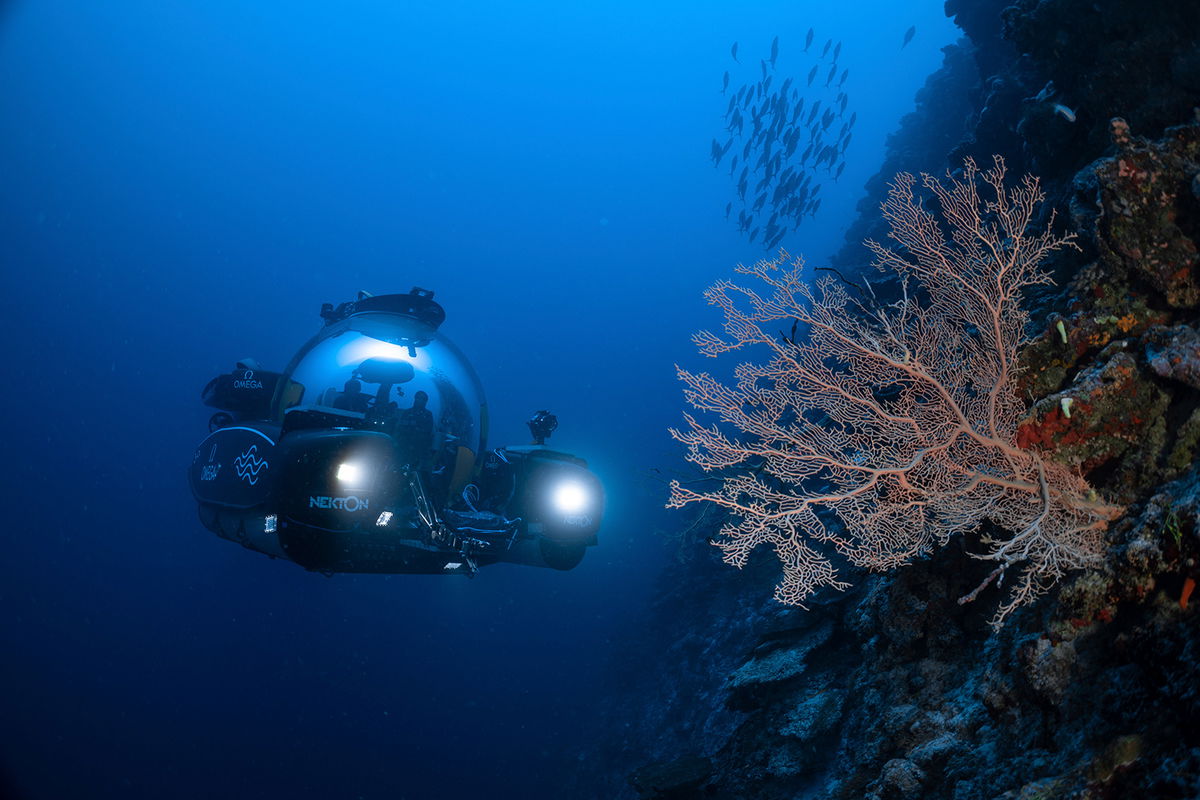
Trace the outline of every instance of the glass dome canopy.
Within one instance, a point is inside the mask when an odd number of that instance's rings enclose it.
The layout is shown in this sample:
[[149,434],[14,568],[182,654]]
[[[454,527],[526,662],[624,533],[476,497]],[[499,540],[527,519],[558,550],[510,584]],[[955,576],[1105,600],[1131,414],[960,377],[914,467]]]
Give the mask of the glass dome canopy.
[[465,447],[475,458],[486,448],[486,404],[478,377],[461,351],[437,328],[445,314],[431,298],[432,293],[366,297],[333,310],[329,306],[322,312],[327,326],[298,352],[285,371],[274,401],[275,418],[280,419],[291,408],[308,408],[356,414],[394,404],[397,413],[413,407],[422,391],[434,423],[434,451],[454,451]]

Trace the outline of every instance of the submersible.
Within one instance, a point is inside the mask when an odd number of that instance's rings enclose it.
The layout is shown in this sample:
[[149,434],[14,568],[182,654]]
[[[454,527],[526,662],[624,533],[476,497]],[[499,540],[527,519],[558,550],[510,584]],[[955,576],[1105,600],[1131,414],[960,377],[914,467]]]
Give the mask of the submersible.
[[204,526],[219,536],[259,552],[319,572],[473,574],[480,568],[500,561],[569,571],[581,561],[587,548],[596,544],[605,501],[601,484],[583,459],[544,444],[558,424],[554,415],[540,410],[528,423],[535,443],[487,449],[487,408],[481,384],[466,358],[439,329],[446,315],[430,291],[415,288],[407,294],[371,296],[362,292],[353,302],[322,306],[323,329],[303,346],[283,372],[266,371],[249,359],[210,381],[201,393],[204,404],[217,409],[189,467],[189,481]]

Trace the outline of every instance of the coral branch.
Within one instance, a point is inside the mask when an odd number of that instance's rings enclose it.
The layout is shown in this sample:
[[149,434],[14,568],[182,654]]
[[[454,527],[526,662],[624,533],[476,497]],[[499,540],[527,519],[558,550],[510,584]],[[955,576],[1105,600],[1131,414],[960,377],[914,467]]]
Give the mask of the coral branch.
[[[992,623],[998,626],[1014,608],[1031,601],[1068,571],[1097,563],[1103,549],[1103,530],[1120,509],[1098,502],[1081,476],[1016,444],[1016,426],[1024,409],[1015,390],[1017,357],[1028,319],[1021,303],[1022,289],[1050,281],[1040,264],[1051,251],[1074,246],[1074,235],[1029,228],[1043,197],[1037,179],[1026,176],[1017,187],[1006,188],[1004,161],[997,156],[991,169],[982,172],[968,159],[960,177],[898,174],[881,209],[897,250],[868,240],[877,267],[900,278],[900,299],[885,307],[858,301],[832,276],[806,281],[803,260],[781,251],[778,257],[735,269],[766,287],[765,293],[720,280],[704,296],[724,313],[723,336],[706,330],[693,338],[701,353],[712,356],[753,347],[765,350],[766,362],[741,362],[730,386],[709,375],[678,369],[688,404],[719,419],[709,426],[685,414],[686,427],[670,433],[688,447],[687,458],[705,470],[724,473],[720,489],[701,493],[672,482],[669,508],[707,501],[728,510],[730,517],[717,542],[728,562],[741,567],[756,546],[770,544],[784,567],[776,598],[797,606],[823,586],[844,589],[834,565],[834,555],[871,570],[887,570],[909,562],[958,533],[975,532],[986,519],[1010,534],[985,540],[986,551],[976,557],[998,563],[993,574],[963,600],[971,600],[1012,566],[1020,574]],[[792,337],[767,333],[791,324]]]

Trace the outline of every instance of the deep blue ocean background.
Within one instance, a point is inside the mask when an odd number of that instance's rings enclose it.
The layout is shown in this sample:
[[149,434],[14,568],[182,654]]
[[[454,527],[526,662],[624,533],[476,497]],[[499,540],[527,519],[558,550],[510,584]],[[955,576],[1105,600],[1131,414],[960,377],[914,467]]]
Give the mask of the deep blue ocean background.
[[[857,126],[842,180],[825,184],[821,213],[782,243],[817,264],[840,246],[865,180],[879,168],[884,142],[955,34],[940,4],[749,2],[488,3],[11,0],[0,5],[0,253],[9,377],[5,400],[3,553],[0,572],[0,788],[21,798],[302,798],[555,797],[570,771],[587,758],[613,645],[637,627],[669,548],[661,533],[674,525],[656,469],[678,469],[682,458],[666,432],[683,410],[673,363],[702,366],[688,336],[720,320],[701,298],[704,287],[762,253],[722,217],[733,186],[708,160],[709,140],[723,135],[721,78],[737,40],[748,81],[778,34],[782,75],[809,29],[841,42]],[[449,315],[442,329],[471,359],[488,393],[492,445],[527,442],[524,420],[543,407],[562,420],[552,444],[586,457],[607,486],[608,510],[597,547],[568,574],[499,564],[471,580],[437,576],[320,576],[221,541],[200,526],[184,473],[211,411],[198,402],[203,384],[246,356],[278,370],[319,327],[319,304],[419,287],[433,289]],[[903,33],[915,23],[918,35],[901,51]]]

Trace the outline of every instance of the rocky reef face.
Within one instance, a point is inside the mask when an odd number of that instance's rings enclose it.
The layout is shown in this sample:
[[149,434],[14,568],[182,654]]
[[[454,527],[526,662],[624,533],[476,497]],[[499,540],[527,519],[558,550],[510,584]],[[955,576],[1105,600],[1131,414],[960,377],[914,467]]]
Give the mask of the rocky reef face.
[[937,173],[959,166],[967,155],[988,164],[993,154],[1003,154],[1013,175],[1032,173],[1041,177],[1051,207],[1068,208],[1074,191],[1073,179],[1078,171],[1110,149],[1109,119],[1120,117],[1140,135],[1156,138],[1168,127],[1188,122],[1200,96],[1200,5],[1186,0],[1161,0],[1145,3],[1134,0],[987,0],[946,0],[946,10],[967,37],[946,49],[942,68],[930,76],[917,98],[914,110],[889,139],[884,163],[858,205],[859,219],[848,229],[845,246],[833,259],[835,266],[861,265],[865,255],[860,243],[868,237],[883,241],[887,230],[878,217],[878,207],[891,176],[900,171]]
[[[1200,511],[1200,481],[1194,476],[1166,487],[1120,525],[1108,568],[1069,581],[1051,601],[1022,614],[998,634],[987,634],[985,609],[965,609],[957,602],[981,577],[978,563],[954,549],[892,576],[867,579],[854,595],[780,620],[726,682],[726,704],[746,714],[735,733],[708,761],[705,796],[736,798],[874,798],[1193,797],[1200,789],[1200,751],[1192,723],[1200,713],[1200,667],[1196,663],[1198,626],[1195,608],[1181,608],[1182,585],[1197,555],[1193,530],[1182,530]],[[642,771],[633,777],[646,797],[701,797],[663,785],[648,786]]]
[[1115,153],[1088,165],[1074,177],[1071,209],[1075,228],[1085,234],[1098,258],[1081,269],[1054,300],[1058,310],[1048,315],[1043,333],[1024,353],[1024,385],[1029,397],[1038,399],[1018,431],[1019,444],[1051,451],[1057,460],[1079,467],[1092,483],[1123,504],[1136,501],[1157,484],[1177,478],[1195,463],[1200,432],[1200,339],[1195,326],[1200,299],[1197,243],[1200,239],[1200,195],[1192,191],[1200,175],[1200,121],[1169,128],[1161,140],[1149,141],[1133,136],[1126,121],[1115,117],[1109,125]]
[[[1097,153],[1108,147],[1106,124],[1112,117],[1122,117],[1136,130],[1156,137],[1166,127],[1180,123],[1200,95],[1200,56],[1195,43],[1200,24],[1200,5],[1184,1],[1106,0],[1100,3],[1083,0],[1020,0],[1001,12],[1003,36],[1021,54],[1010,79],[1023,93],[1016,121],[1002,127],[1012,130],[1025,161],[1018,167],[1050,179],[1072,175]],[[985,130],[977,145],[989,137]]]
[[1200,793],[1200,599],[1190,596],[1200,573],[1200,146],[1200,3],[1054,0],[951,0],[946,6],[968,38],[953,47],[895,136],[880,176],[871,182],[848,247],[833,262],[844,268],[862,264],[861,238],[881,236],[876,208],[887,179],[898,169],[938,171],[966,156],[1006,155],[1013,173],[1039,173],[1059,219],[1079,232],[1082,250],[1053,264],[1058,287],[1031,297],[1037,327],[1023,355],[1023,384],[1031,408],[1019,429],[1020,443],[1079,469],[1102,495],[1128,509],[1109,531],[1110,547],[1104,568],[1073,574],[1035,605],[1017,611],[1000,632],[988,628],[990,594],[959,604],[988,571],[956,542],[927,560],[890,574],[850,576],[855,588],[823,597],[808,611],[784,608],[769,599],[776,573],[766,557],[739,573],[720,564],[700,536],[684,547],[687,562],[669,567],[651,625],[634,634],[616,662],[626,665],[606,710],[605,747],[579,775],[578,796],[666,798],[1004,798],[1192,798]]

